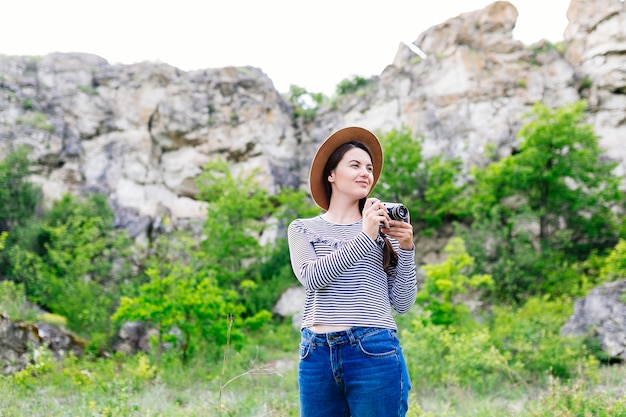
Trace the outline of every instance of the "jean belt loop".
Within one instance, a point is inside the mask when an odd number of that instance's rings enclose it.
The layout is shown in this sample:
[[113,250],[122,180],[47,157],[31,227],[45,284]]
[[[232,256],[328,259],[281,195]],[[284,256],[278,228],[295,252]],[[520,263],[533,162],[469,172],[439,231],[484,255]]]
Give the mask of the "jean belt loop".
[[352,327],[351,329],[347,329],[346,332],[347,335],[350,343],[350,345],[354,346],[355,345],[357,340],[352,330]]

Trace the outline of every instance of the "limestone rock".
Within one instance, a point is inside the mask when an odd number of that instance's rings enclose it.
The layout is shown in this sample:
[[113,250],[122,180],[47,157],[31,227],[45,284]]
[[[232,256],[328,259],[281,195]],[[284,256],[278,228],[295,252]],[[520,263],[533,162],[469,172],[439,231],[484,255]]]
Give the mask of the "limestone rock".
[[[606,158],[619,162],[618,175],[625,175],[626,157],[626,72],[623,58],[626,45],[626,8],[621,0],[571,0],[567,14],[569,22],[561,48],[544,41],[527,46],[512,38],[518,14],[513,3],[498,0],[481,10],[460,14],[419,34],[413,43],[427,55],[419,56],[408,45],[400,45],[392,62],[362,92],[337,98],[331,105],[320,109],[313,121],[294,120],[291,104],[276,91],[270,79],[256,67],[232,67],[185,72],[164,63],[112,65],[102,58],[89,54],[57,53],[39,57],[0,56],[0,157],[19,144],[31,147],[37,168],[32,179],[41,184],[48,200],[58,199],[65,193],[105,193],[116,212],[117,225],[126,228],[139,242],[167,218],[172,228],[192,228],[205,217],[205,204],[197,199],[196,179],[206,162],[219,157],[227,159],[234,172],[258,170],[257,180],[271,194],[281,186],[308,189],[308,166],[316,148],[334,129],[356,124],[380,133],[405,127],[424,138],[424,156],[440,155],[461,158],[465,168],[487,164],[486,149],[494,149],[496,158],[508,155],[517,144],[522,118],[538,101],[554,108],[584,98],[589,99],[588,119],[599,136]],[[436,252],[417,254],[422,259],[437,259]]]
[[41,347],[48,349],[57,360],[71,353],[77,356],[81,356],[86,344],[72,335],[55,326],[43,323],[32,323],[14,322],[6,315],[0,312],[0,372],[6,375],[14,373],[26,367],[34,358],[34,349]]
[[560,331],[563,335],[590,336],[598,339],[601,347],[609,358],[626,360],[626,304],[623,299],[626,292],[626,279],[609,283],[593,289],[587,296],[576,301],[574,307],[574,313]]
[[301,312],[304,305],[305,297],[305,289],[300,286],[296,287],[292,287],[285,290],[274,307],[273,312],[282,317],[288,317]]

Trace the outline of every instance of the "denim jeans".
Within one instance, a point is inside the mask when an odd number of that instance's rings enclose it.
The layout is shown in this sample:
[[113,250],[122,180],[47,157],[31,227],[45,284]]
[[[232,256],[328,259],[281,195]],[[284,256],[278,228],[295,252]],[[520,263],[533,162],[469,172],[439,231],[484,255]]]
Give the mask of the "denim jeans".
[[323,334],[317,334],[305,328],[301,332],[300,355],[298,379],[300,396],[300,417],[404,417],[408,408],[408,393],[411,387],[407,369],[396,332],[391,329],[355,327],[348,330]]

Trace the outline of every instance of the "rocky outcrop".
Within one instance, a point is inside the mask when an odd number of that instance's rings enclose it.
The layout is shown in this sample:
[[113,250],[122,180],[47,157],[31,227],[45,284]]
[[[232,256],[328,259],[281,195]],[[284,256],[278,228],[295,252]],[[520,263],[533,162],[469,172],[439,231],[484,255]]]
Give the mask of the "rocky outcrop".
[[125,322],[118,333],[118,339],[114,347],[114,351],[128,354],[132,354],[139,351],[150,353],[150,348],[151,338],[158,339],[158,331],[139,321]]
[[294,184],[292,154],[297,141],[289,107],[263,73],[254,68],[226,68],[185,73],[165,64],[110,65],[100,57],[84,54],[51,54],[40,58],[0,56],[0,156],[19,144],[31,147],[39,168],[33,179],[41,184],[47,199],[56,199],[65,193],[99,192],[107,194],[116,211],[119,225],[128,228],[133,236],[141,237],[159,217],[168,217],[178,225],[204,217],[204,204],[195,199],[197,192],[194,179],[211,158],[221,157],[232,163],[234,170],[258,170],[257,181],[272,193],[278,186]]
[[602,350],[610,360],[626,361],[626,305],[624,295],[626,291],[626,279],[609,283],[593,289],[587,296],[576,301],[574,307],[574,313],[560,331],[563,335],[588,336],[598,340]]
[[[119,224],[140,240],[162,224],[161,219],[168,216],[173,227],[184,228],[204,217],[204,203],[198,200],[195,179],[206,162],[219,156],[228,160],[234,170],[258,170],[257,179],[270,193],[283,186],[307,188],[309,161],[317,146],[332,131],[345,125],[360,125],[380,133],[404,126],[424,137],[424,156],[439,154],[461,158],[467,167],[486,163],[487,149],[499,156],[508,155],[517,143],[517,133],[526,114],[537,101],[557,107],[586,97],[589,101],[588,117],[599,135],[607,158],[620,162],[620,173],[625,173],[626,149],[622,138],[626,132],[625,7],[621,0],[571,0],[567,14],[569,21],[562,46],[541,42],[528,46],[512,38],[518,12],[511,2],[497,1],[480,10],[459,15],[421,33],[412,44],[426,55],[417,55],[412,48],[401,43],[391,64],[364,89],[352,95],[339,97],[332,105],[322,108],[311,122],[294,120],[292,107],[275,89],[270,79],[257,68],[235,67],[185,72],[165,64],[112,65],[98,56],[83,54],[51,54],[40,58],[0,56],[0,156],[21,143],[31,147],[39,170],[32,177],[42,185],[47,199],[56,199],[64,193],[101,192],[109,195]],[[418,257],[436,261],[447,239],[440,235],[432,242],[417,245],[431,251]]]
[[284,291],[275,305],[273,309],[273,313],[284,318],[291,318],[292,326],[296,329],[300,329],[302,322],[302,314],[306,296],[306,292],[303,286],[296,287],[291,287]]
[[77,356],[81,356],[85,346],[84,342],[57,327],[44,323],[34,323],[14,322],[6,315],[0,312],[0,372],[5,375],[11,374],[24,368],[35,360],[34,354],[39,346],[49,350],[57,360],[71,353]]
[[625,175],[626,147],[624,139],[626,126],[626,3],[618,0],[572,0],[567,11],[569,23],[565,33],[566,43],[565,58],[575,69],[578,88],[581,95],[590,101],[589,119],[600,138],[600,142],[610,156],[621,162],[619,174]]

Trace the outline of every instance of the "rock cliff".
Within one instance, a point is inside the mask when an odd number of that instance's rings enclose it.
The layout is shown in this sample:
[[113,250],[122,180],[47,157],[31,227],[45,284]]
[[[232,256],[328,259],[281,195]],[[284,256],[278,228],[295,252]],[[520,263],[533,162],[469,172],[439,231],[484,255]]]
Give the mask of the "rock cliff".
[[235,67],[186,72],[165,64],[111,65],[101,57],[85,54],[52,54],[41,57],[0,56],[0,157],[21,143],[32,148],[38,169],[32,178],[42,185],[46,198],[57,199],[64,193],[102,192],[108,194],[117,214],[117,222],[138,239],[144,238],[159,217],[168,216],[177,227],[204,216],[203,204],[197,200],[194,179],[207,161],[220,155],[231,163],[234,170],[259,169],[259,182],[271,192],[284,185],[306,187],[309,160],[317,145],[333,130],[346,125],[360,125],[380,133],[404,126],[425,137],[425,155],[441,154],[461,157],[467,166],[484,163],[484,148],[493,146],[502,157],[515,145],[521,117],[538,100],[555,107],[586,97],[589,101],[589,120],[594,126],[608,157],[620,162],[620,175],[626,165],[626,64],[626,7],[621,0],[572,0],[566,13],[570,22],[564,34],[563,49],[542,41],[529,47],[513,39],[512,33],[518,14],[513,4],[499,0],[483,9],[456,16],[421,33],[413,43],[425,53],[425,58],[415,53],[413,47],[401,44],[392,63],[365,90],[354,95],[340,97],[333,107],[322,108],[311,123],[294,120],[292,106],[276,91],[270,79],[259,68]]

